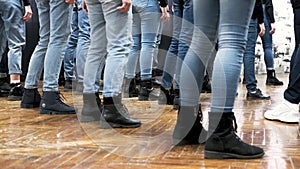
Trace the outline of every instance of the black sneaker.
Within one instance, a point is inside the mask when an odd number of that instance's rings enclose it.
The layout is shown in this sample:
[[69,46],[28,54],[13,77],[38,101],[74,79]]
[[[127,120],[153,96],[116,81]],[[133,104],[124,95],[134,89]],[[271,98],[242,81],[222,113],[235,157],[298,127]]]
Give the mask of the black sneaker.
[[8,100],[13,101],[18,101],[22,100],[22,97],[24,92],[24,88],[21,84],[17,84],[17,85],[14,86],[15,85],[11,85],[13,86],[11,89],[8,96]]
[[261,93],[263,92],[259,89],[257,88],[253,91],[248,91],[247,96],[247,100],[269,100],[270,98],[270,96],[269,95],[265,95]]

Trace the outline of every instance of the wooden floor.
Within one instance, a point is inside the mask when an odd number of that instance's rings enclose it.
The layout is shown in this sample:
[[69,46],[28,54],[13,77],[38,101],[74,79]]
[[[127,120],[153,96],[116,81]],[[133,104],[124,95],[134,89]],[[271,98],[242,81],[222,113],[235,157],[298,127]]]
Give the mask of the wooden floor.
[[[19,101],[12,102],[0,97],[1,104],[0,109],[0,168],[79,168],[131,168],[135,169],[148,168],[159,168],[163,169],[172,168],[235,168],[300,169],[300,141],[297,124],[285,124],[264,120],[263,114],[267,109],[275,106],[283,100],[282,93],[286,87],[288,74],[279,74],[278,77],[285,82],[285,86],[275,87],[264,86],[266,75],[258,75],[259,87],[271,95],[271,100],[265,101],[246,101],[245,85],[240,84],[236,103],[235,112],[238,124],[238,135],[246,142],[262,147],[266,153],[263,158],[252,160],[205,160],[203,155],[204,145],[199,145],[176,147],[171,147],[172,132],[176,119],[177,112],[173,110],[171,106],[162,106],[154,102],[140,102],[135,99],[128,99],[124,101],[129,110],[131,115],[142,120],[143,124],[139,129],[98,129],[98,123],[79,124],[76,115],[40,115],[37,109],[19,109]],[[62,92],[69,103],[80,109],[82,105],[80,96]],[[201,98],[203,110],[206,116],[210,102],[210,94],[203,94]]]

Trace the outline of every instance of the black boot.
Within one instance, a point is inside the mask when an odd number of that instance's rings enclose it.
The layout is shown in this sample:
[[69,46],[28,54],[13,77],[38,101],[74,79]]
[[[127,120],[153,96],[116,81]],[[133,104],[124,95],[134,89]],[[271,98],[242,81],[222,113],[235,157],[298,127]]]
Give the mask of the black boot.
[[102,108],[101,101],[98,93],[83,93],[83,106],[81,114],[79,116],[79,121],[82,122],[86,122],[99,121],[100,119],[101,112]]
[[11,88],[8,82],[7,83],[7,78],[0,78],[0,97],[7,97],[9,94],[9,92]]
[[164,88],[166,87],[160,86],[160,93],[158,101],[158,104],[162,105],[166,104],[169,105],[173,105],[174,97],[174,92],[172,87],[169,89]]
[[267,76],[266,85],[283,85],[283,82],[278,80],[276,77],[275,70],[267,70]]
[[24,92],[22,98],[21,105],[20,103],[21,108],[35,108],[39,107],[41,99],[41,97],[39,93],[37,88],[33,89],[25,89],[24,87]]
[[212,113],[212,111],[209,115],[209,126],[208,135],[210,136],[206,142],[205,147],[204,153],[204,157],[210,159],[230,159],[234,158],[239,159],[246,159],[259,158],[263,156],[265,152],[261,148],[244,143],[236,134],[236,129],[237,127],[235,117],[233,112],[225,113]]
[[157,100],[159,98],[159,94],[153,87],[153,85],[151,80],[152,79],[148,80],[141,81],[139,94],[138,99],[140,101]]
[[138,92],[139,92],[136,86],[136,82],[135,78],[131,79],[132,78],[126,78],[125,76],[124,81],[124,96],[125,98],[138,97]]
[[136,128],[141,126],[141,121],[137,119],[132,118],[129,116],[127,108],[121,102],[121,95],[114,97],[104,97],[103,100],[103,107],[100,119],[100,128],[104,129],[113,128]]
[[76,113],[74,108],[62,102],[60,94],[58,91],[44,91],[43,94],[40,105],[40,114],[74,114]]
[[211,93],[211,80],[210,80],[208,75],[206,75],[205,74],[203,83],[201,93]]
[[201,106],[199,105],[200,106],[188,107],[184,106],[180,106],[178,112],[177,121],[174,129],[173,136],[172,144],[180,146],[184,145],[197,144],[204,143],[207,137],[207,131],[204,130],[201,123],[202,119],[202,115]]
[[73,80],[71,79],[66,79],[65,81],[64,88],[64,92],[71,92],[73,88]]
[[174,98],[173,105],[173,109],[178,110],[179,108],[179,104],[180,90],[179,89],[175,89],[174,92]]

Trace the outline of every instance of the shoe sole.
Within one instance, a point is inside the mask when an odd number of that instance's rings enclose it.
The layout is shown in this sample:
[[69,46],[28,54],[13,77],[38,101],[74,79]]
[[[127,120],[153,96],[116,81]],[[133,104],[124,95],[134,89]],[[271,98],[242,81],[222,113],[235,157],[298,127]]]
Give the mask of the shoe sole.
[[40,110],[40,114],[46,114],[53,115],[57,114],[55,115],[62,114],[60,115],[67,114],[76,114],[76,112],[74,111],[65,112],[50,110]]
[[250,97],[245,98],[248,100],[270,100],[272,98],[260,98]]
[[266,119],[271,121],[275,121],[289,124],[298,124],[299,122],[298,121],[292,122],[283,121],[279,119],[275,119],[264,117]]
[[213,151],[209,151],[205,150],[204,153],[204,158],[207,159],[250,159],[261,158],[264,154],[264,152],[259,154],[251,155],[242,155],[229,153],[217,152]]
[[39,103],[37,104],[27,104],[21,103],[20,106],[22,108],[38,108],[40,104]]
[[103,121],[101,119],[100,124],[100,129],[104,129],[119,128],[136,128],[141,126],[141,123],[137,124],[128,125],[122,124],[114,123]]
[[14,96],[10,95],[7,97],[9,101],[18,101],[22,100],[22,96]]

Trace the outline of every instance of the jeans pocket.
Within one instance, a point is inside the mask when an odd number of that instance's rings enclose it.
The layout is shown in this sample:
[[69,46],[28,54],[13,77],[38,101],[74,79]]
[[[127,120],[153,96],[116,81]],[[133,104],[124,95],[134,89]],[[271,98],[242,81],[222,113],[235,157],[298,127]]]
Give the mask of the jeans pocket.
[[132,0],[132,4],[134,8],[135,8],[137,12],[139,12],[146,8],[148,5],[149,0]]

